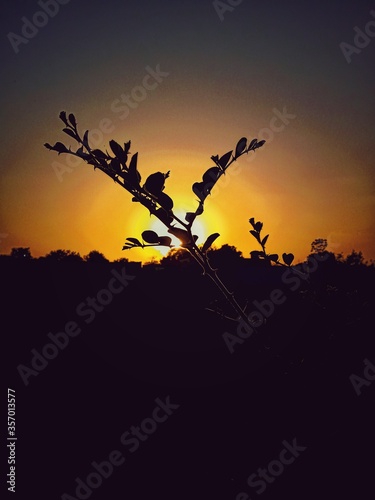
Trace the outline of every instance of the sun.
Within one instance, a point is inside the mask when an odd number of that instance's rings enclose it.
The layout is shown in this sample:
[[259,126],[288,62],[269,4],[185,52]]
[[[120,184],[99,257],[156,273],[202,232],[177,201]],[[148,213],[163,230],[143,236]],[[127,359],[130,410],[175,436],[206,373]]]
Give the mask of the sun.
[[[156,232],[160,236],[170,236],[172,240],[172,244],[176,247],[180,247],[181,243],[179,239],[169,233],[166,227],[160,220],[156,219],[152,224],[150,229]],[[204,243],[207,236],[207,232],[204,223],[200,220],[196,219],[193,224],[193,234],[198,236],[197,243],[199,245]],[[163,256],[167,254],[171,249],[168,247],[159,246],[155,247]],[[174,211],[175,215],[181,220],[185,220],[186,211],[178,210]]]

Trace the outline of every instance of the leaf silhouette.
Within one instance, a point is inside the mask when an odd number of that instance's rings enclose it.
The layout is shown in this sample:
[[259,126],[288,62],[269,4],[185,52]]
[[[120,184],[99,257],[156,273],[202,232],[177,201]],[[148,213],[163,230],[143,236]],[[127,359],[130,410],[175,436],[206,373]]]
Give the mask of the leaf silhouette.
[[70,113],[72,114],[69,114],[69,120],[70,122],[73,126],[74,127],[78,126],[77,125],[76,119],[74,115],[75,114]]
[[166,236],[161,236],[159,239],[159,244],[162,246],[166,246],[171,247],[172,239],[170,237]]
[[286,265],[290,266],[294,259],[294,255],[292,253],[286,254],[288,253],[283,253],[282,256],[283,260]]
[[82,158],[84,158],[88,157],[88,155],[84,153],[84,151],[83,146],[82,146],[77,149],[76,154]]
[[266,142],[265,140],[262,140],[258,142],[257,143],[254,148],[255,149],[257,149],[263,146]]
[[254,217],[253,217],[249,219],[250,224],[254,227],[252,228],[255,228],[255,221]]
[[268,255],[268,258],[272,261],[277,262],[278,260],[278,254],[270,254],[272,255]]
[[206,183],[212,182],[216,182],[221,171],[220,170],[218,167],[210,167],[203,175],[203,182]]
[[207,238],[202,248],[202,252],[204,253],[210,248],[212,244],[220,235],[219,233],[213,233]]
[[160,172],[156,172],[158,173],[151,174],[146,180],[144,187],[147,191],[155,196],[157,196],[161,193],[164,188],[165,182],[165,175]]
[[225,154],[219,159],[219,163],[224,171],[232,155],[233,151],[233,149]]
[[142,239],[148,243],[158,243],[160,238],[159,237],[156,232],[149,230],[145,230],[147,231],[142,232]]
[[163,208],[160,208],[156,210],[156,214],[159,219],[165,224],[168,226],[170,225],[170,224],[173,220],[173,218],[168,211]]
[[[198,196],[200,202],[204,202],[204,201],[210,192],[227,165],[231,157],[233,151],[229,151],[220,158],[220,160],[218,156],[212,156],[211,159],[219,166],[217,167],[215,166],[210,168],[203,174],[202,178],[203,182],[197,182],[193,184],[192,189],[194,193]],[[194,220],[193,215],[188,216],[190,222]],[[199,215],[197,211],[195,215]]]
[[64,153],[69,151],[64,144],[60,142],[56,142],[52,149],[58,152],[58,154]]
[[140,248],[144,248],[146,246],[141,243],[135,238],[127,238],[127,240],[130,240],[133,242],[127,241],[126,241],[123,247],[122,246],[122,250],[125,250],[140,247]]
[[254,229],[258,232],[260,232],[262,230],[263,224],[262,222],[257,222],[256,224],[255,222]]
[[238,142],[236,146],[235,155],[236,158],[240,156],[242,152],[246,149],[247,142],[247,138],[246,137],[242,137]]
[[132,157],[129,166],[128,170],[129,174],[129,180],[131,184],[137,187],[139,187],[139,185],[141,180],[141,176],[138,171],[137,168],[138,153],[135,153]]
[[63,131],[65,133],[70,136],[74,139],[77,140],[77,134],[76,136],[75,132],[68,128],[64,128]]
[[173,205],[173,200],[166,194],[162,192],[158,195],[157,200],[158,202],[164,209],[168,211],[172,210],[174,203]]
[[191,241],[189,235],[189,233],[185,230],[179,228],[173,227],[172,227],[168,229],[168,232],[172,234],[182,241],[182,246],[187,245],[192,242]]
[[127,241],[129,241],[138,246],[143,246],[141,242],[138,239],[134,238],[126,238]]
[[59,117],[65,124],[66,125],[68,126],[69,125],[66,117],[66,113],[65,111],[61,111],[59,115]]
[[266,235],[261,242],[261,245],[264,246],[265,246],[266,243],[268,239],[269,235]]
[[260,236],[258,232],[254,230],[250,230],[250,233],[256,238],[259,243],[260,241]]
[[107,155],[102,151],[100,149],[96,149],[92,151],[92,153],[96,158],[100,159],[105,160],[107,159]]
[[127,156],[121,146],[116,141],[112,140],[109,143],[111,149],[114,154],[121,162],[125,164],[127,159]]
[[192,189],[193,191],[196,195],[201,201],[204,201],[207,195],[204,191],[204,183],[200,182],[197,182],[193,184]]
[[257,143],[257,139],[253,139],[250,143],[248,149],[248,151],[252,150]]
[[82,142],[84,146],[88,149],[89,149],[88,136],[89,132],[87,129],[84,134]]

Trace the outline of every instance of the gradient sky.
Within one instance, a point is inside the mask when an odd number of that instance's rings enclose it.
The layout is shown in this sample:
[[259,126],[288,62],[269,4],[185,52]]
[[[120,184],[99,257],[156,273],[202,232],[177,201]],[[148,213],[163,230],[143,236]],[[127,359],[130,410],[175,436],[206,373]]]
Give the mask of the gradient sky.
[[[139,152],[138,165],[144,180],[151,172],[172,170],[165,191],[174,198],[176,211],[194,210],[196,203],[191,187],[212,164],[211,155],[224,153],[234,148],[239,137],[270,139],[252,158],[242,157],[206,201],[205,214],[199,218],[201,234],[221,233],[216,245],[233,244],[246,255],[257,247],[249,232],[249,217],[265,222],[265,233],[270,233],[268,249],[271,253],[293,252],[299,261],[306,257],[315,238],[327,238],[330,251],[348,253],[353,249],[363,251],[366,259],[375,259],[374,133],[375,115],[375,37],[347,62],[339,43],[353,43],[356,25],[362,30],[372,18],[373,1],[282,1],[259,2],[246,0],[224,13],[221,21],[212,1],[123,1],[73,0],[59,7],[59,12],[15,53],[7,36],[11,32],[21,35],[24,15],[29,20],[41,9],[37,2],[16,0],[1,6],[2,113],[0,253],[8,253],[13,246],[28,246],[35,257],[59,248],[77,251],[84,255],[96,248],[112,260],[123,257],[146,261],[162,255],[155,249],[121,251],[126,237],[139,237],[143,230],[157,227],[144,208],[131,202],[131,196],[103,174],[82,163],[58,179],[52,162],[67,166],[67,156],[44,150],[43,143],[60,141],[75,145],[62,131],[62,122],[57,118],[61,110],[75,113],[81,129],[98,129],[103,119],[111,120],[112,133],[97,134],[97,147],[105,148],[112,137],[120,143],[132,139],[132,153]],[[124,118],[115,101],[142,84],[148,68],[158,67],[168,75]],[[284,109],[291,115],[285,124],[273,118]],[[263,129],[277,127],[270,138]]]

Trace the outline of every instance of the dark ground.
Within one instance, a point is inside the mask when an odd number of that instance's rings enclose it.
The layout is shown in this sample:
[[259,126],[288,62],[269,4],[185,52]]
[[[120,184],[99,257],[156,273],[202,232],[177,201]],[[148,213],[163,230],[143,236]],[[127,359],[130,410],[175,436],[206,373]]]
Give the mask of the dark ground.
[[[0,262],[2,280],[4,385],[16,390],[16,498],[58,499],[63,498],[121,499],[144,500],[151,498],[190,500],[216,499],[241,500],[258,498],[257,489],[246,484],[248,477],[278,458],[286,440],[307,448],[260,494],[263,499],[304,499],[373,498],[375,454],[374,411],[375,382],[366,382],[358,396],[349,377],[353,374],[363,377],[365,357],[375,364],[373,316],[374,306],[374,267],[333,262],[324,263],[293,293],[281,279],[283,269],[261,270],[234,264],[221,273],[242,302],[246,295],[251,301],[267,299],[273,289],[280,288],[287,297],[257,334],[234,346],[234,354],[230,353],[222,338],[224,331],[236,333],[236,325],[203,309],[215,298],[221,300],[213,286],[192,267],[171,266],[161,270],[151,268],[135,271],[125,264],[127,274],[136,276],[88,325],[77,313],[78,305],[107,286],[115,268],[120,272],[124,264],[54,263],[35,259],[27,262],[3,257]],[[26,387],[17,369],[22,364],[31,368],[32,348],[40,352],[50,340],[46,334],[61,332],[68,321],[75,321],[82,330],[37,376],[29,376]],[[164,401],[168,397],[178,408],[134,451],[119,441],[124,432],[152,416],[157,397]],[[85,480],[94,470],[91,463],[106,461],[113,450],[120,451],[126,460],[91,493],[76,492],[76,477]],[[6,392],[3,388],[2,405],[6,406]],[[8,469],[4,450],[1,463]]]

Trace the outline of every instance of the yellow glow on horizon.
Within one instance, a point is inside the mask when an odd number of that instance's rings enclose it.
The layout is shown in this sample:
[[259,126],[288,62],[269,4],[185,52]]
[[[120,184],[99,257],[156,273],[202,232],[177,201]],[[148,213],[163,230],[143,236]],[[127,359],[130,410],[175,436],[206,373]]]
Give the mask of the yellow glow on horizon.
[[[164,224],[156,218],[151,226],[151,230],[155,231],[158,235],[163,236],[169,236],[172,240],[172,244],[175,247],[180,247],[180,240],[176,237],[168,232],[168,231]],[[193,225],[193,234],[198,236],[197,244],[203,244],[207,237],[206,232],[203,221],[196,220]],[[170,247],[160,246],[156,247],[163,256],[169,253]],[[180,211],[174,211],[175,214],[180,220],[184,221],[186,212]],[[177,223],[175,227],[179,227]]]
[[[140,155],[138,168],[142,176],[142,183],[146,180],[147,176],[158,171],[165,173],[170,169],[170,176],[166,181],[164,192],[170,196],[174,202],[173,211],[179,219],[185,221],[186,212],[195,212],[198,205],[198,200],[192,189],[192,183],[201,181],[203,173],[212,166],[212,160],[204,154],[190,150],[165,149],[151,152],[147,152]],[[196,218],[192,227],[193,233],[198,236],[197,245],[203,244],[209,235],[216,232],[220,233],[220,238],[215,242],[219,247],[227,241],[227,226],[224,212],[218,203],[216,197],[224,188],[218,184],[212,191],[212,195],[207,197],[205,204],[204,213]],[[181,240],[168,233],[168,228],[154,216],[150,214],[146,208],[129,200],[126,224],[127,228],[126,237],[134,237],[141,240],[141,233],[146,230],[152,230],[161,236],[170,236],[174,245],[179,246]],[[154,258],[158,260],[168,253],[169,247],[149,247],[144,249],[134,249],[127,251],[126,257],[135,260],[139,259],[145,262]],[[226,196],[223,191],[222,196]]]
[[[258,245],[250,235],[248,219],[253,216],[264,223],[264,234],[270,234],[268,249],[271,253],[293,252],[300,261],[309,254],[311,241],[317,237],[328,238],[330,246],[329,250],[348,254],[353,248],[364,252],[366,258],[373,258],[374,246],[373,237],[374,220],[372,207],[374,202],[369,176],[358,167],[356,175],[350,174],[348,162],[340,162],[342,173],[321,167],[318,172],[315,159],[306,161],[303,151],[293,156],[289,152],[294,148],[288,144],[286,135],[282,145],[276,142],[256,153],[256,157],[244,157],[233,164],[215,186],[205,202],[204,213],[197,218],[193,226],[194,233],[200,236],[198,243],[202,244],[209,235],[217,232],[221,236],[214,242],[217,247],[227,244],[235,246],[246,258]],[[52,162],[65,163],[66,157],[51,154],[46,151],[41,161],[35,158],[36,170],[28,169],[19,174],[20,166],[3,175],[3,204],[9,208],[0,230],[10,235],[2,241],[1,252],[9,252],[12,247],[23,246],[30,247],[32,255],[36,257],[60,248],[76,251],[83,256],[94,250],[101,251],[110,261],[124,257],[130,260],[146,262],[164,256],[158,247],[121,251],[127,237],[140,238],[145,229],[157,230],[156,220],[145,207],[131,201],[131,195],[102,173],[85,164],[75,167],[59,182],[51,166]],[[222,153],[230,149],[229,139],[217,147],[218,138],[195,146],[190,136],[185,136],[185,146],[167,137],[156,144],[155,132],[150,143],[140,137],[135,141],[132,153],[139,151],[138,168],[142,176],[142,185],[150,174],[159,171],[164,173],[170,170],[170,177],[166,180],[165,191],[174,201],[174,211],[184,220],[186,212],[194,212],[199,204],[191,184],[202,181],[202,174],[213,165],[209,154]],[[330,165],[334,163],[337,151],[326,153]],[[168,236],[167,229],[161,225],[159,234]],[[173,148],[163,148],[165,143],[174,144]]]

